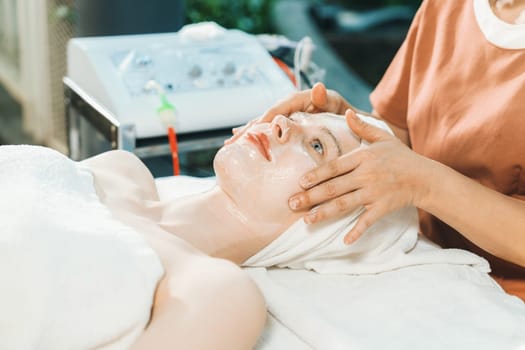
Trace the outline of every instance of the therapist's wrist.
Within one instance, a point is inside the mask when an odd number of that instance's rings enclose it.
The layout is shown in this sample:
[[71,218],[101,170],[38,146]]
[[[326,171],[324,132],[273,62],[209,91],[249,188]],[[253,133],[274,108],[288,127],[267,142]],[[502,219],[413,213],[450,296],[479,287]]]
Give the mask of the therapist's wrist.
[[440,188],[445,183],[446,179],[443,169],[444,166],[440,163],[422,156],[418,154],[419,161],[418,167],[415,173],[414,180],[414,192],[413,205],[418,208],[428,211],[439,198]]

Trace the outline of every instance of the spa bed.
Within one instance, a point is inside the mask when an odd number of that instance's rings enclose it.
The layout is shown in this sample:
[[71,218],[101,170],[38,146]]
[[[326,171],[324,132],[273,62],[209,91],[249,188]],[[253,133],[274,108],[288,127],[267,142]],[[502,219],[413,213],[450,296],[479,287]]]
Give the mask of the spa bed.
[[[256,350],[297,349],[445,349],[525,349],[525,304],[519,299],[505,293],[489,276],[485,263],[459,263],[452,258],[451,262],[423,263],[378,273],[354,275],[344,274],[321,274],[313,271],[284,268],[243,267],[258,285],[265,296],[268,312],[267,324],[257,344]],[[206,190],[214,184],[214,178],[163,177],[156,180],[161,199],[173,199],[183,195]],[[436,249],[431,243],[420,237],[418,243],[418,250]]]

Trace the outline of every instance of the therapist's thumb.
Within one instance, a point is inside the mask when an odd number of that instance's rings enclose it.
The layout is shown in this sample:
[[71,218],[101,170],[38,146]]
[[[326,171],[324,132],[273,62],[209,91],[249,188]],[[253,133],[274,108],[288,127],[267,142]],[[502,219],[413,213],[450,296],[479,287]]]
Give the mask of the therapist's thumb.
[[356,112],[351,109],[348,109],[345,114],[347,124],[352,131],[359,137],[370,143],[384,140],[390,138],[391,136],[388,132],[368,123],[367,123],[357,116]]

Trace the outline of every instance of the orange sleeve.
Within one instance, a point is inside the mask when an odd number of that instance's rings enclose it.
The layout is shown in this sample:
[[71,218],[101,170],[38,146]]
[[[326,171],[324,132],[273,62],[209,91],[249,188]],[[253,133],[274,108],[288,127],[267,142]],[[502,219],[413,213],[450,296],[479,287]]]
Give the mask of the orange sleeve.
[[521,279],[509,279],[501,277],[492,276],[498,283],[508,294],[513,295],[521,299],[525,302],[525,280]]
[[391,63],[380,81],[370,96],[370,100],[373,108],[383,119],[403,129],[407,129],[407,115],[409,100],[410,83],[412,72],[412,65],[422,14],[426,1],[424,1],[414,17],[406,37]]

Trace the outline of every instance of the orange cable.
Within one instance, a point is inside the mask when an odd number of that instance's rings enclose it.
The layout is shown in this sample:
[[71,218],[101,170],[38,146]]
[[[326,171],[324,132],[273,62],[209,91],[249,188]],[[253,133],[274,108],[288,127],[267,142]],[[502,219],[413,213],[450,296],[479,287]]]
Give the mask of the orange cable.
[[275,62],[285,73],[292,82],[295,87],[296,85],[296,79],[294,74],[292,71],[289,66],[280,59],[276,57],[272,57]]
[[168,127],[168,136],[170,147],[172,158],[174,175],[176,176],[180,175],[180,167],[178,153],[178,145],[175,131],[173,127]]

